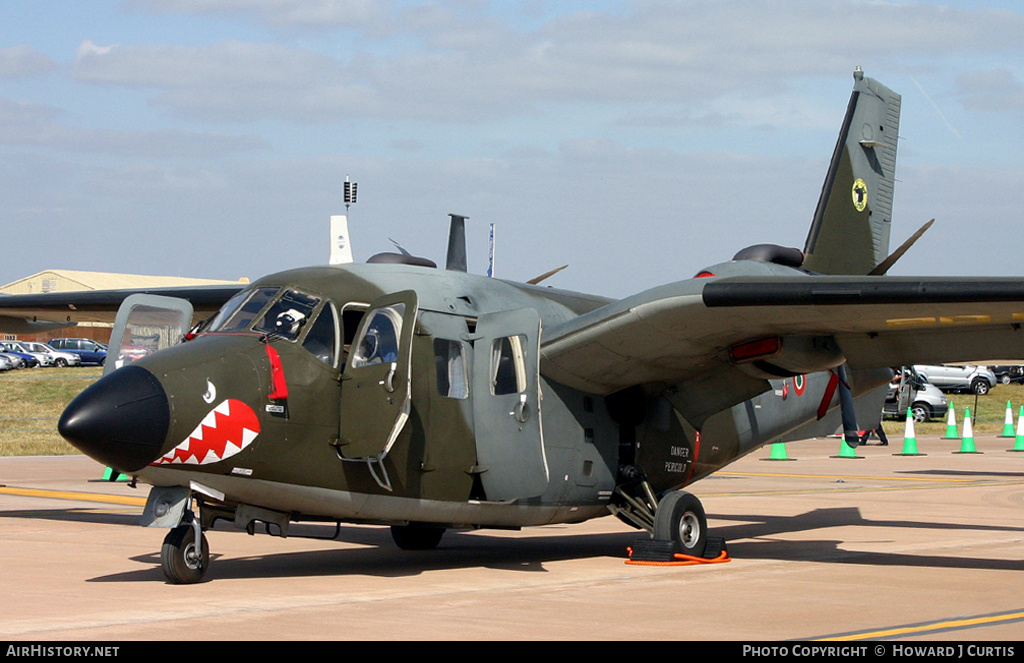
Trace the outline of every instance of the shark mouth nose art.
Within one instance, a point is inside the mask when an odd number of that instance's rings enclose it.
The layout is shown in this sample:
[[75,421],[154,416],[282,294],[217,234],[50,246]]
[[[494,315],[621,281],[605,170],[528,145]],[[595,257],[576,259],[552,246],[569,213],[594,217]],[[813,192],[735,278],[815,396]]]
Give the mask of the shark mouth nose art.
[[242,401],[227,398],[210,411],[186,439],[151,465],[171,465],[175,464],[202,465],[220,462],[237,454],[247,447],[258,435],[260,431],[259,419],[254,411]]

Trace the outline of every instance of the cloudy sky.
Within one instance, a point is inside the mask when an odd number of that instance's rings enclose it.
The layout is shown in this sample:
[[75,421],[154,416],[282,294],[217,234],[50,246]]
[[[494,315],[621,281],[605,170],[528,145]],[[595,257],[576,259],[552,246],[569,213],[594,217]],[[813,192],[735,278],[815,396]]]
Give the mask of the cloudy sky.
[[469,215],[470,271],[486,270],[488,226],[495,223],[497,275],[522,281],[567,263],[550,285],[616,296],[687,277],[753,243],[769,242],[802,247],[857,67],[904,95],[893,231],[893,247],[932,217],[938,221],[892,274],[1024,275],[1021,190],[1024,183],[1024,12],[1018,0],[911,1],[807,0],[777,1],[451,0],[0,0],[0,226],[3,230],[0,284],[51,268],[237,279],[328,260],[328,216],[344,211],[342,185],[347,174],[360,186],[349,220],[358,262],[399,242],[411,251],[443,262],[448,213]]

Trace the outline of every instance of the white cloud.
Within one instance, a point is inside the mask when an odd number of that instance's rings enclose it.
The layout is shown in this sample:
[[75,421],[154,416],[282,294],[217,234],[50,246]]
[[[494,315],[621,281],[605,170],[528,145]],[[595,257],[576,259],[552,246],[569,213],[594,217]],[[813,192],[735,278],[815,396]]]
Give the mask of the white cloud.
[[37,52],[27,45],[20,45],[0,49],[0,79],[8,78],[10,79],[37,76],[52,73],[59,69],[59,65],[49,57]]
[[[922,4],[893,4],[839,0],[794,2],[647,2],[621,13],[576,12],[556,18],[535,29],[518,29],[482,17],[479,11],[461,11],[456,3],[407,7],[384,6],[390,37],[381,38],[366,25],[359,40],[284,39],[281,43],[222,42],[198,46],[136,45],[104,49],[85,41],[72,75],[89,82],[154,88],[154,101],[186,117],[213,119],[277,118],[301,122],[331,122],[339,118],[377,118],[474,121],[528,115],[545,104],[589,102],[611,106],[643,100],[649,104],[686,104],[704,114],[721,112],[754,115],[744,110],[752,97],[777,95],[796,80],[836,76],[862,63],[871,73],[873,65],[930,68],[959,51],[1021,54],[1024,15],[997,10],[969,11]],[[248,12],[271,22],[291,17],[293,22],[332,23],[332,17],[352,12],[352,24],[363,24],[367,11],[362,3],[290,0],[181,0],[160,6],[159,12]],[[158,11],[155,3],[139,2],[135,5]],[[716,100],[729,100],[728,108],[714,108]]]
[[956,79],[956,91],[965,107],[985,111],[1011,111],[1020,115],[1024,110],[1024,83],[1011,71],[1006,68],[999,68],[994,70],[969,72],[958,75]]
[[274,25],[316,27],[365,26],[387,20],[389,3],[382,0],[127,0],[127,6],[160,13],[213,14],[229,14],[247,15]]
[[87,39],[81,42],[77,50],[77,59],[80,61],[95,56],[104,56],[109,54],[117,48],[117,45],[103,46],[97,44]]
[[[328,216],[341,208],[340,188],[346,172],[360,183],[360,202],[351,211],[357,260],[390,249],[389,235],[416,253],[443,258],[448,211],[470,215],[471,269],[482,266],[488,222],[497,223],[499,274],[526,279],[569,262],[551,285],[615,295],[684,277],[757,241],[802,245],[857,65],[905,96],[894,241],[900,241],[927,219],[949,213],[952,190],[958,219],[979,220],[990,242],[1011,223],[1021,166],[1018,143],[1024,18],[1019,12],[847,0],[737,2],[491,3],[473,0],[361,3],[291,0],[132,0],[131,22],[59,28],[72,55],[66,74],[45,81],[0,79],[0,170],[14,185],[0,190],[0,205],[16,223],[92,224],[96,237],[89,246],[52,249],[46,261],[72,265],[89,258],[93,268],[238,278],[326,260]],[[122,254],[109,252],[110,237],[131,237],[142,224],[159,240]],[[956,141],[911,80],[911,76],[964,136]],[[10,280],[39,269],[13,259],[2,266]],[[993,272],[1014,273],[1016,264],[988,262]],[[43,36],[19,52],[42,53]],[[945,236],[941,220],[922,242]],[[956,269],[959,258],[921,270]],[[60,23],[55,17],[38,30],[49,36]]]
[[41,104],[13,100],[0,97],[0,145],[27,147],[41,147],[63,152],[129,156],[145,156],[155,158],[216,158],[241,152],[266,148],[266,143],[258,137],[209,132],[196,132],[177,129],[147,130],[124,130],[82,127],[62,122],[66,113],[59,109]]

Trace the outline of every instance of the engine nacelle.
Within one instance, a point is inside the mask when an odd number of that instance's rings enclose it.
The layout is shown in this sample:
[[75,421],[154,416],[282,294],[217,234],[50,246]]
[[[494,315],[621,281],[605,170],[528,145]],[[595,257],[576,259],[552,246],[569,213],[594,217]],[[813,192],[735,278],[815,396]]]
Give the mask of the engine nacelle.
[[845,362],[845,358],[834,338],[830,336],[788,336],[784,337],[768,337],[745,342],[729,348],[730,359],[745,372],[756,377],[767,379],[777,379],[833,369]]

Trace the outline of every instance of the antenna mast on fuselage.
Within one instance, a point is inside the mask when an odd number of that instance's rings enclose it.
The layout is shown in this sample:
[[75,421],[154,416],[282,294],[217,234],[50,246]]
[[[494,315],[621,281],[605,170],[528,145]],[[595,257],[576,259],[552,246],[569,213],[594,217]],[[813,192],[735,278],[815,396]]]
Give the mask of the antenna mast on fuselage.
[[354,262],[348,228],[348,213],[351,205],[355,204],[357,196],[357,184],[350,181],[349,175],[345,177],[343,197],[346,211],[344,215],[332,215],[330,220],[331,243],[329,264],[346,264]]

